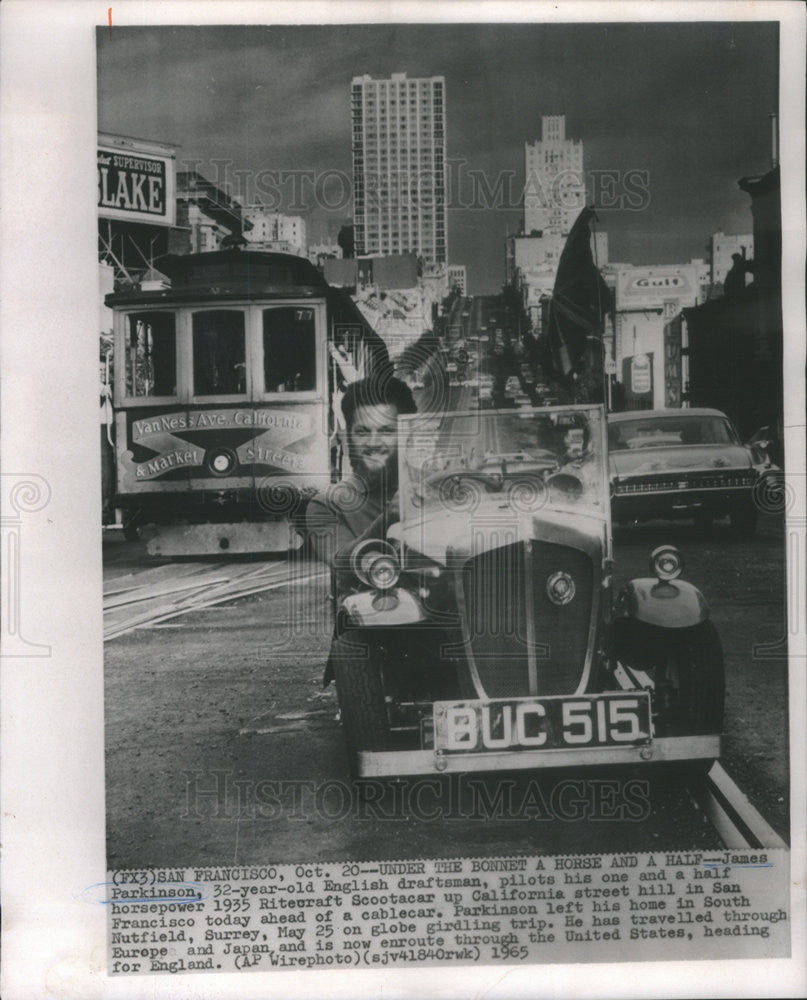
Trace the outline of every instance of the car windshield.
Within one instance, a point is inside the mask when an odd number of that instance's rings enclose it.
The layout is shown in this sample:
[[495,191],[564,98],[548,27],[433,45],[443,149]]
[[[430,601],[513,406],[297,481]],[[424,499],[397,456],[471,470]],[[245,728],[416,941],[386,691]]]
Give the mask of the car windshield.
[[422,515],[428,509],[440,507],[466,515],[487,498],[521,511],[538,511],[544,507],[588,509],[602,517],[607,510],[604,451],[603,414],[600,407],[578,407],[543,409],[524,408],[501,411],[473,411],[443,414],[418,414],[399,418],[399,454],[401,515],[404,522]]
[[674,416],[637,418],[633,420],[613,421],[608,426],[608,446],[610,451],[702,445],[719,445],[736,444],[737,440],[727,419],[717,416]]

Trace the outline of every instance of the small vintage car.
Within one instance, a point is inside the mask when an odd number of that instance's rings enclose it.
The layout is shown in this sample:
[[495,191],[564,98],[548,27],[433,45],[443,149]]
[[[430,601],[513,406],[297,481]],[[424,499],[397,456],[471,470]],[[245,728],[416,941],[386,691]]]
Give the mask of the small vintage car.
[[610,414],[608,418],[608,439],[613,516],[617,523],[629,523],[657,518],[691,517],[702,527],[710,526],[713,519],[728,516],[733,530],[740,535],[752,535],[756,529],[758,510],[757,498],[766,494],[773,485],[779,470],[764,447],[754,444],[742,445],[734,425],[725,414],[715,409],[692,408],[661,410],[635,411]]
[[353,773],[360,777],[671,761],[707,761],[719,756],[723,711],[723,666],[721,645],[701,592],[681,579],[682,557],[674,547],[664,544],[650,554],[650,576],[633,580],[612,596],[613,562],[604,410],[599,405],[400,416],[398,515],[383,538],[364,538],[352,551],[350,572],[340,575],[336,598],[339,642],[352,642],[356,654],[334,661],[338,700]]

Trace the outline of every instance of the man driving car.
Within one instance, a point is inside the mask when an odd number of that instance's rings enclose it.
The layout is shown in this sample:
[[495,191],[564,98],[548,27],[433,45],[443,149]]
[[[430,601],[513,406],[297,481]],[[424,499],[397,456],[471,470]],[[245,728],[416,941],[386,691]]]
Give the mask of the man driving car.
[[[311,499],[306,512],[306,530],[315,555],[331,568],[332,586],[339,593],[341,580],[352,576],[351,557],[355,546],[366,538],[386,538],[387,527],[397,518],[396,503],[398,479],[397,416],[417,412],[411,390],[404,382],[388,374],[353,382],[348,386],[341,404],[346,428],[347,450],[352,472],[348,477]],[[361,655],[362,636],[355,632],[350,640],[344,636],[345,620],[337,613],[332,644],[323,682],[326,686],[334,677],[335,663],[340,658]]]

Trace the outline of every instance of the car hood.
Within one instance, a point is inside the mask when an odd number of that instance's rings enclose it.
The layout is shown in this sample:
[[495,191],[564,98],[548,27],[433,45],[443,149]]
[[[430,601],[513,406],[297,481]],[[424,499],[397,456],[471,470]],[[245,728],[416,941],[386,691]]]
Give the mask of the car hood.
[[581,548],[593,555],[604,553],[607,520],[586,509],[559,510],[544,508],[538,513],[516,513],[511,509],[503,510],[501,501],[483,501],[472,514],[435,509],[414,520],[394,524],[388,531],[388,538],[399,540],[407,547],[444,566],[452,559],[464,559],[501,546],[533,539]]
[[744,447],[731,445],[699,445],[701,446],[649,448],[611,452],[609,458],[611,475],[621,478],[670,471],[674,472],[686,470],[747,469],[752,465],[748,450]]

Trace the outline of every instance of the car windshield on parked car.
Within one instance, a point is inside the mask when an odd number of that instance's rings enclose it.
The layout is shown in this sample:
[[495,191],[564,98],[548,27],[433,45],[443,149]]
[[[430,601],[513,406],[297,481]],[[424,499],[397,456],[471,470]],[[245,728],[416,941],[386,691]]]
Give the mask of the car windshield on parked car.
[[733,429],[725,417],[675,415],[677,416],[640,417],[611,424],[609,428],[609,447],[611,451],[703,445],[732,445],[740,443]]

